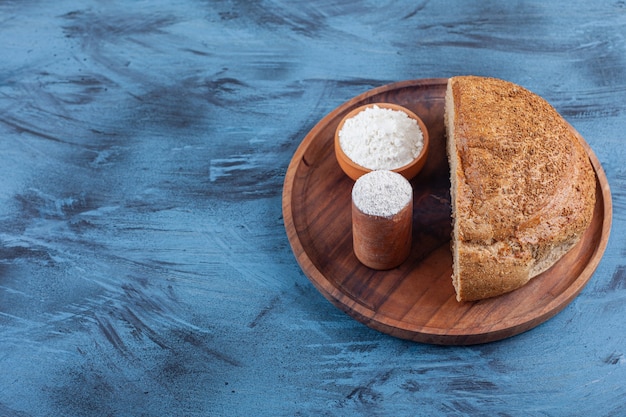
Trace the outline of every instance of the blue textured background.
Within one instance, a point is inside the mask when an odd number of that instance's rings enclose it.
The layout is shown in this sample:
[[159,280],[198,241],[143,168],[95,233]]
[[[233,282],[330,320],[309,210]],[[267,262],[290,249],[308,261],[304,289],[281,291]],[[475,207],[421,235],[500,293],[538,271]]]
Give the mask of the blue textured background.
[[[623,231],[626,218],[626,3],[622,1],[393,1],[143,1],[2,1],[0,6],[0,416],[379,416],[430,415],[626,416],[626,244]],[[528,332],[500,342],[470,347],[440,347],[406,342],[375,332],[338,311],[315,290],[297,266],[286,237],[281,214],[282,181],[291,156],[306,133],[326,114],[355,95],[389,82],[459,74],[491,75],[518,83],[546,97],[589,142],[606,170],[614,200],[613,231],[605,256],[583,293],[555,318]]]

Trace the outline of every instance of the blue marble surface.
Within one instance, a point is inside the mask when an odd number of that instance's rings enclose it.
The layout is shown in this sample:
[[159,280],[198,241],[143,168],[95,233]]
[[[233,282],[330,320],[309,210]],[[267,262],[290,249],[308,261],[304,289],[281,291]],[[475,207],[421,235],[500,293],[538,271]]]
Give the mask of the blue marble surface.
[[[196,0],[148,1],[0,1],[0,412],[0,416],[474,416],[626,416],[626,246],[623,232],[626,220],[626,3],[622,1],[420,1],[377,2]],[[295,261],[284,230],[281,209],[282,182],[291,157],[306,133],[333,108],[370,88],[405,79],[453,76],[459,74],[490,75],[519,83],[549,100],[588,141],[605,169],[613,194],[613,229],[606,253],[588,286],[562,313],[529,332],[495,343],[466,347],[441,347],[402,341],[371,330],[336,309],[314,289]]]

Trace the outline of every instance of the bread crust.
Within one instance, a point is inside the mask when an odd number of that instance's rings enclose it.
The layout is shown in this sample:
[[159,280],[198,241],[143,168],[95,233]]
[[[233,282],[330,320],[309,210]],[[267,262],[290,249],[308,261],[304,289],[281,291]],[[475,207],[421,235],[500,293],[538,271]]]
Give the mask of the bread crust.
[[595,204],[596,179],[586,151],[569,125],[548,102],[539,96],[513,83],[499,79],[471,76],[449,78],[446,100],[446,124],[452,189],[453,227],[452,247],[454,260],[453,281],[458,301],[471,301],[500,295],[516,289],[553,265],[578,242],[591,221]]

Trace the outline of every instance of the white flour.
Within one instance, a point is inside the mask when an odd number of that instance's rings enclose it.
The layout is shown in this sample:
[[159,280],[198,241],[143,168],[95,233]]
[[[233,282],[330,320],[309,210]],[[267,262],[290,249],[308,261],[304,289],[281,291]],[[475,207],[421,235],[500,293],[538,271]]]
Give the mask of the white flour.
[[356,115],[346,120],[339,134],[340,145],[345,154],[354,162],[366,168],[373,170],[392,170],[403,166],[411,162],[421,152],[423,145],[423,136],[420,128],[416,121],[408,116],[405,112],[373,106],[362,111]]
[[399,213],[411,200],[413,192],[410,182],[400,174],[391,171],[381,170],[370,172],[360,177],[355,183],[352,190],[352,199],[357,208],[362,212],[369,215],[389,218]]

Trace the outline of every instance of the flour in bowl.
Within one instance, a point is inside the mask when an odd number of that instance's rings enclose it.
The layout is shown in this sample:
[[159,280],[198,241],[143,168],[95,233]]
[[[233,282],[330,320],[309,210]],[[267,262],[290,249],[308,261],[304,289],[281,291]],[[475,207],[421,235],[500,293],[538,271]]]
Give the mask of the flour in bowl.
[[402,111],[382,108],[375,105],[360,112],[356,115],[346,120],[339,134],[340,145],[345,154],[355,163],[371,170],[393,170],[408,164],[419,155],[423,147],[423,134],[417,122]]

